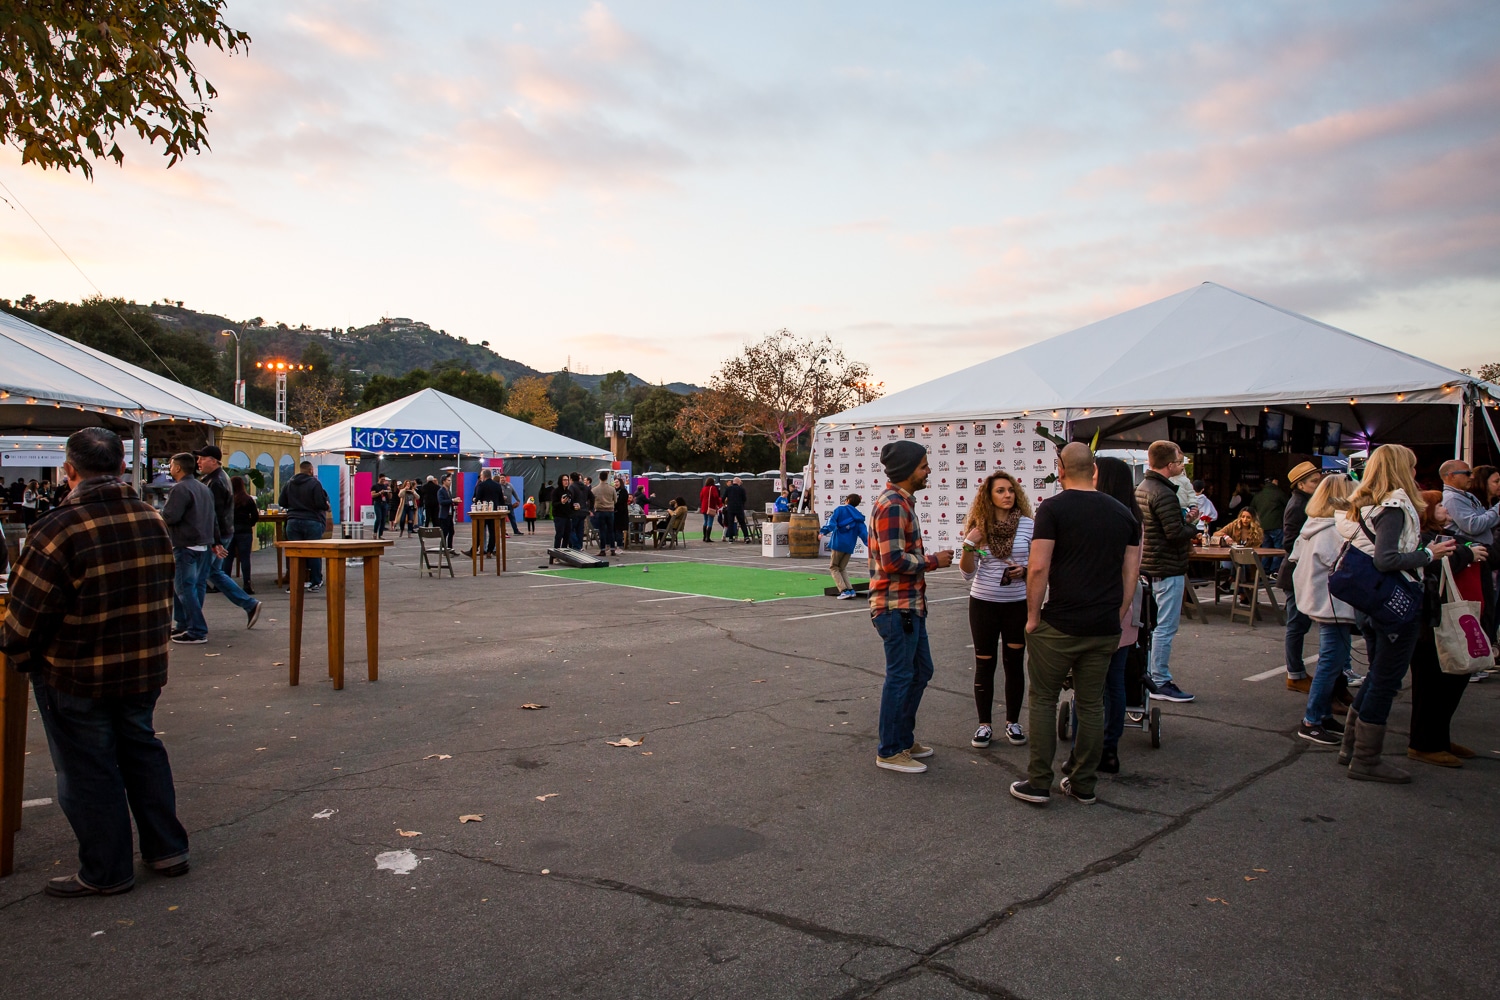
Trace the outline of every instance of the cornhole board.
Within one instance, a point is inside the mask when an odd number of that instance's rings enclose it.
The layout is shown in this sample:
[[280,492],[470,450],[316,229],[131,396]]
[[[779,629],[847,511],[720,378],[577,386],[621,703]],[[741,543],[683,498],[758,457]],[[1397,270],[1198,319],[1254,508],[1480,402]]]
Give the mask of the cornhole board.
[[584,552],[571,549],[548,548],[547,552],[549,565],[559,562],[570,567],[584,569],[597,569],[609,567],[609,562]]

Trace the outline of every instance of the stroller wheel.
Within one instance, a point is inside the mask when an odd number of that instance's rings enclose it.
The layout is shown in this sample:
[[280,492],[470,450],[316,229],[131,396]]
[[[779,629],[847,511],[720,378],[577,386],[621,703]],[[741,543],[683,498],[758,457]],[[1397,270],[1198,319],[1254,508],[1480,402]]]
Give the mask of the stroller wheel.
[[1065,700],[1059,703],[1057,723],[1058,740],[1068,740],[1071,735],[1071,704]]
[[1151,748],[1158,749],[1161,747],[1161,713],[1159,708],[1152,708],[1150,712],[1150,723],[1149,728]]

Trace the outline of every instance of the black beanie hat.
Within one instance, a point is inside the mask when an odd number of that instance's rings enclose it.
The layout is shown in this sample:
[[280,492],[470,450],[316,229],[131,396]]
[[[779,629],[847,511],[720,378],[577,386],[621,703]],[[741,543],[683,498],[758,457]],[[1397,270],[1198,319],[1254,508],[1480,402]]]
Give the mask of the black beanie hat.
[[883,445],[880,453],[880,459],[889,480],[894,483],[899,483],[908,479],[926,455],[925,447],[913,441],[900,440]]

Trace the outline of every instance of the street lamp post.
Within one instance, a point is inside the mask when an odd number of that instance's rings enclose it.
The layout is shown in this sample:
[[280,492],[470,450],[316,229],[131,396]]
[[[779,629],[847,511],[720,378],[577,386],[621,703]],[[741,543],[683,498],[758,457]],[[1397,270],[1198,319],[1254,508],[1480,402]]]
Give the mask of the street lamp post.
[[235,341],[235,351],[236,363],[234,389],[233,393],[235,406],[245,407],[245,383],[240,374],[240,350],[241,344],[240,335],[232,329],[220,330],[220,336],[232,336]]

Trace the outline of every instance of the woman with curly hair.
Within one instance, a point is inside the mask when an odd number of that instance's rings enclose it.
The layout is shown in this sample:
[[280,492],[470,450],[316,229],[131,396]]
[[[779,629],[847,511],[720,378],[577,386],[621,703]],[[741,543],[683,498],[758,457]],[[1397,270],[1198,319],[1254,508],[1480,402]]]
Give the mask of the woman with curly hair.
[[1024,745],[1028,741],[1019,719],[1025,684],[1024,664],[1027,607],[1025,582],[1033,530],[1032,507],[1022,486],[1010,473],[997,469],[983,481],[965,521],[960,568],[964,579],[970,583],[969,617],[975,652],[975,699],[980,724],[970,743],[977,748],[989,747],[993,734],[991,722],[997,652],[1001,655],[1005,682],[1006,739],[1013,745]]

